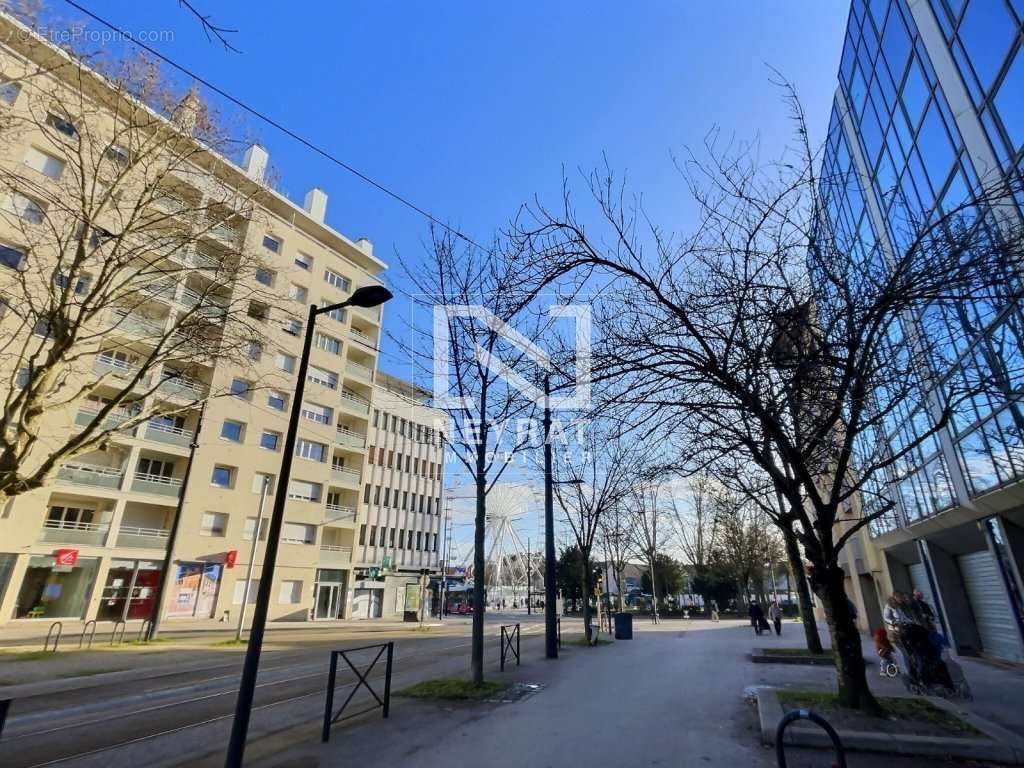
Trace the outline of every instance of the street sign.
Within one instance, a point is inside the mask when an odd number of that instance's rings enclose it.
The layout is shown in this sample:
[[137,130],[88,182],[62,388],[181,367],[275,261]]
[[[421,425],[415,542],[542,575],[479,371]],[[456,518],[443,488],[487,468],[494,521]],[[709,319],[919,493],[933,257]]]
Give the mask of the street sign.
[[237,560],[238,550],[231,550],[226,552],[225,557],[225,567],[228,569],[233,569],[235,566]]
[[55,565],[61,567],[72,567],[76,564],[79,553],[78,550],[65,548],[66,549],[57,549],[54,553]]

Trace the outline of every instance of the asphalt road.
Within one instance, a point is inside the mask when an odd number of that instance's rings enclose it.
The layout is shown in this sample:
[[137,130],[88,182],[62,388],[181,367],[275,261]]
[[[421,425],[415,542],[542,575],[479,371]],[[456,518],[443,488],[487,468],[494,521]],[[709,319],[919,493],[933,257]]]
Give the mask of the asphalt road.
[[[40,768],[44,766],[118,767],[186,765],[224,749],[231,724],[243,654],[239,653],[229,661],[180,672],[167,670],[165,674],[112,684],[103,683],[66,692],[21,698],[13,703],[0,743],[0,764],[6,768]],[[427,633],[394,630],[369,633],[362,627],[355,631],[338,630],[320,635],[303,630],[300,648],[267,652],[263,655],[250,730],[250,744],[277,730],[322,718],[327,684],[329,649],[347,649],[394,640],[393,690],[430,677],[468,672],[469,623],[461,620]],[[539,644],[544,628],[536,617],[515,616],[513,620],[523,622],[523,644]],[[498,627],[503,617],[489,615],[487,657],[490,666],[498,663]],[[339,668],[335,698],[338,706],[357,683],[357,677],[346,667]],[[355,712],[373,702],[361,688],[350,706]],[[383,686],[383,657],[370,676],[379,693]],[[375,650],[358,653],[359,667],[372,661]]]

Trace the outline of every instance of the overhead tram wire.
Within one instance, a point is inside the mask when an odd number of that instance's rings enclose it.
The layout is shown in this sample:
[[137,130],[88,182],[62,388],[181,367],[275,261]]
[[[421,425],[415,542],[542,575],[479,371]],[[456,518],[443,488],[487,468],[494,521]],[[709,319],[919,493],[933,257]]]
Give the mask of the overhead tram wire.
[[432,223],[443,228],[452,235],[481,250],[487,251],[467,235],[436,217],[428,211],[337,157],[327,150],[309,140],[262,112],[217,86],[187,67],[182,65],[150,46],[138,40],[129,32],[99,16],[74,0],[64,0],[64,2],[134,45],[156,57],[258,119],[264,122],[398,202],[422,216]]

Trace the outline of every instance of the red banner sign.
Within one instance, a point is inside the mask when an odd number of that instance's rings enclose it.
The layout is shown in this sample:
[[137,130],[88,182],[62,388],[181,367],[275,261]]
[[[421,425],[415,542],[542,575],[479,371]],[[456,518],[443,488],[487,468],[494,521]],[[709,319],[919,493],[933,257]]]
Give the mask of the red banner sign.
[[231,550],[226,552],[225,557],[225,564],[226,568],[231,569],[235,566],[237,559],[238,550]]
[[77,549],[59,549],[54,552],[55,564],[56,566],[65,567],[72,567],[76,564],[79,553]]

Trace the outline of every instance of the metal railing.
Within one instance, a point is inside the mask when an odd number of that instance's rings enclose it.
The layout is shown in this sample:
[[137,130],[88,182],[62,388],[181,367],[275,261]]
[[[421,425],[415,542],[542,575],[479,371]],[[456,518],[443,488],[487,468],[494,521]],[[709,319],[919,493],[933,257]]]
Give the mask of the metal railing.
[[339,395],[343,405],[347,407],[352,408],[362,413],[368,413],[370,406],[369,401],[354,393],[343,389]]
[[133,334],[145,336],[162,337],[165,332],[165,322],[161,323],[151,319],[128,312],[114,310],[111,314],[111,322],[120,330]]
[[354,519],[356,512],[354,508],[338,504],[326,503],[325,506],[326,511],[338,516],[331,519],[329,522],[350,518]]
[[160,549],[165,548],[169,537],[169,531],[162,528],[153,528],[137,526],[126,526],[122,525],[119,529],[116,541],[117,546],[122,547],[137,548]]
[[208,392],[207,387],[201,382],[190,377],[184,376],[172,375],[163,379],[160,384],[160,389],[171,394],[181,394],[187,397],[190,396],[200,398],[205,397]]
[[[322,743],[329,742],[331,725],[339,721],[342,714],[360,688],[365,688],[378,703],[356,714],[371,711],[378,706],[382,708],[382,718],[388,718],[389,714],[394,642],[381,643],[352,649],[331,651],[331,657],[322,732]],[[358,680],[337,712],[333,711],[338,662],[339,658],[343,659]],[[379,696],[369,683],[369,677],[381,657],[386,655],[383,696]],[[360,672],[347,654],[377,649],[377,653],[364,671]]]
[[780,768],[786,768],[788,764],[785,753],[784,736],[785,730],[793,723],[799,720],[805,719],[816,724],[824,730],[832,742],[836,758],[833,765],[839,768],[846,768],[845,750],[837,733],[830,723],[821,716],[809,710],[794,710],[785,714],[777,726],[775,737],[777,764]]
[[375,349],[374,343],[371,337],[364,332],[354,328],[350,328],[349,333],[355,340],[371,348]]
[[520,623],[512,625],[501,625],[501,632],[500,637],[501,643],[500,670],[504,671],[507,655],[510,652],[515,659],[516,666],[520,666]]
[[188,447],[193,439],[194,433],[190,430],[171,426],[161,422],[155,421],[148,421],[144,436],[148,439],[181,447]]
[[123,477],[123,470],[97,465],[75,462],[68,462],[61,466],[57,474],[58,479],[75,484],[90,485],[115,489],[119,488]]
[[369,382],[373,380],[373,370],[360,364],[349,361],[346,365],[346,373],[356,378]]
[[335,441],[342,444],[362,449],[366,444],[366,436],[358,433],[351,430],[338,428],[336,431]]
[[50,520],[46,520],[39,538],[40,542],[69,543],[96,546],[102,546],[109,530],[109,525],[105,524]]
[[332,478],[355,484],[359,484],[361,479],[360,471],[341,466],[332,466],[331,471]]

